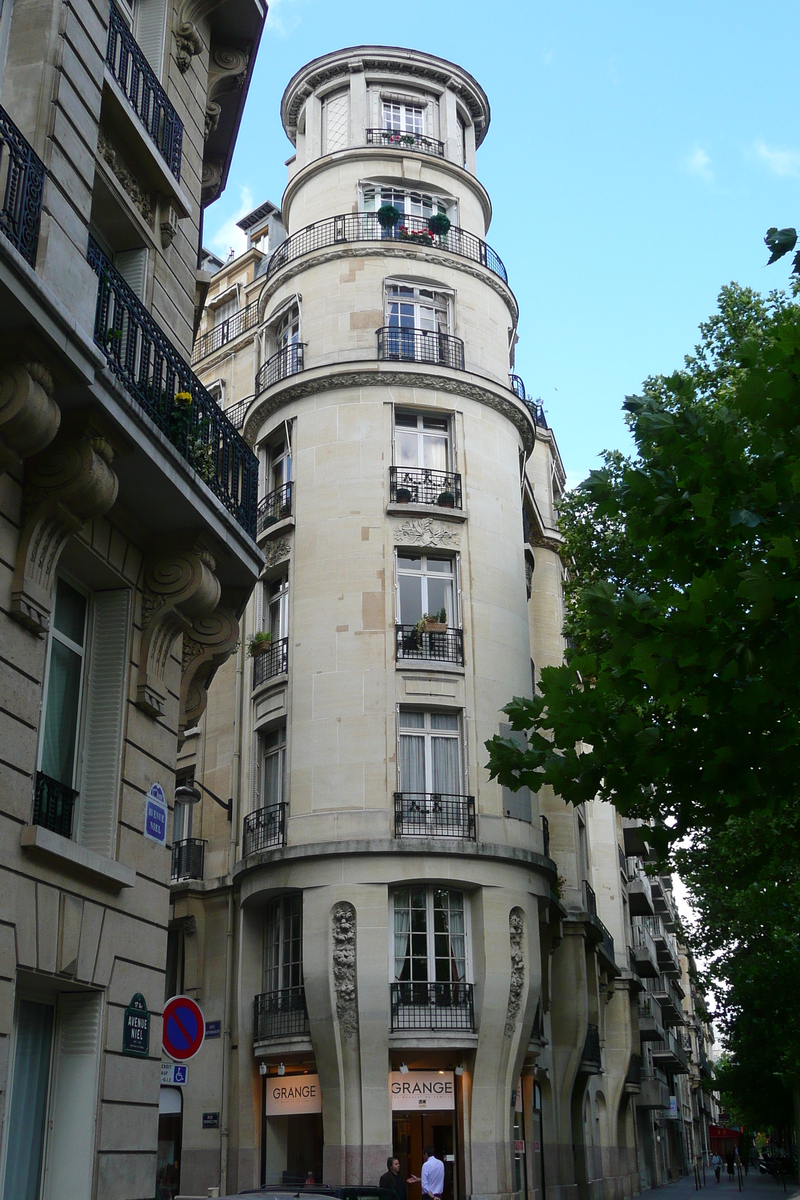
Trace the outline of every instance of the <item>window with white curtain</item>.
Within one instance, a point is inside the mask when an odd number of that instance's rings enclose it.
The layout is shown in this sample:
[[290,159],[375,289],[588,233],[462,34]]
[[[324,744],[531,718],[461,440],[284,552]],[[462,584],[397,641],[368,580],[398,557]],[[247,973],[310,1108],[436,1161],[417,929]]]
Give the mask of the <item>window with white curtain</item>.
[[277,640],[288,636],[289,575],[285,573],[278,577],[264,584],[265,598],[265,618],[264,629],[271,633],[273,643]]
[[413,552],[404,549],[397,549],[397,624],[414,625],[426,614],[437,616],[444,610],[447,625],[451,628],[459,627],[456,600],[456,566],[454,557]]
[[393,894],[394,926],[394,978],[396,982],[443,983],[464,983],[467,976],[467,928],[465,898],[463,892],[437,887],[412,887],[397,889]]
[[450,422],[448,417],[430,413],[423,413],[395,410],[394,431],[394,457],[396,467],[425,468],[440,471],[448,471],[451,467],[451,455]]
[[396,131],[418,135],[424,134],[424,110],[423,106],[383,101],[382,108],[383,128],[387,130]]
[[390,205],[398,209],[400,213],[407,216],[430,217],[436,213],[448,214],[454,222],[455,214],[454,209],[455,201],[421,192],[389,186],[381,186],[366,184],[362,186],[362,203],[364,212],[376,212],[381,206]]
[[458,714],[401,708],[399,712],[399,791],[405,794],[412,793],[462,795],[462,772],[460,722]]
[[293,893],[276,897],[268,904],[266,912],[264,988],[267,993],[303,985],[302,940],[302,893]]
[[260,735],[259,794],[257,807],[271,807],[284,801],[285,780],[286,728],[283,724],[275,729]]

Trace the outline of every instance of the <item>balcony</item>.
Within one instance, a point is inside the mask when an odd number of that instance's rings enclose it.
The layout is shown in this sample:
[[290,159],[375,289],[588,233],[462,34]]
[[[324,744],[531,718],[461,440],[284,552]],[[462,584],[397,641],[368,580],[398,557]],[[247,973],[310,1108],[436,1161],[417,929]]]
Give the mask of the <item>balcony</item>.
[[652,1057],[655,1065],[674,1074],[689,1074],[689,1062],[686,1050],[682,1044],[674,1034],[667,1032],[662,1040],[654,1040],[651,1044]]
[[475,800],[473,796],[439,793],[396,792],[394,796],[395,810],[395,837],[440,837],[476,840]]
[[602,1061],[599,1032],[598,1026],[590,1023],[587,1027],[587,1032],[578,1070],[584,1074],[598,1074],[602,1072]]
[[405,327],[390,327],[377,329],[377,352],[379,361],[403,361],[438,365],[457,370],[464,371],[464,344],[462,340],[444,333]]
[[391,1032],[434,1030],[452,1030],[475,1033],[473,984],[459,982],[396,982],[390,984]]
[[412,132],[388,129],[366,128],[366,144],[379,146],[402,151],[419,151],[443,158],[445,150],[444,143],[424,135]]
[[676,943],[670,933],[665,928],[662,920],[659,916],[643,917],[642,924],[649,932],[656,947],[658,965],[662,974],[680,976],[681,970]]
[[620,973],[616,964],[614,942],[613,937],[608,929],[598,916],[598,920],[602,928],[603,937],[598,947],[599,952],[603,955],[606,961],[606,965],[611,967],[616,974]]
[[661,1006],[662,1017],[664,1025],[668,1027],[684,1024],[684,1017],[682,1001],[683,992],[672,980],[664,975],[652,982],[652,994]]
[[285,830],[286,804],[282,802],[254,810],[243,819],[243,858],[256,852],[285,845]]
[[255,455],[188,366],[155,321],[93,240],[89,240],[88,261],[99,277],[94,339],[106,357],[107,365],[139,408],[154,422],[187,463],[250,537],[255,537],[258,464]]
[[204,334],[196,341],[192,355],[192,364],[194,365],[243,333],[259,324],[258,301],[254,301],[230,317],[222,321]]
[[642,1073],[642,1057],[638,1054],[632,1052],[629,1062],[629,1064],[624,1083],[624,1091],[628,1094],[639,1094],[641,1089]]
[[463,630],[446,627],[441,631],[420,630],[417,625],[396,625],[396,661],[434,661],[460,665],[464,665]]
[[281,380],[289,377],[300,372],[304,369],[304,356],[305,344],[297,342],[284,346],[269,358],[258,371],[255,378],[255,390],[257,394]]
[[183,127],[177,113],[120,13],[112,2],[110,9],[109,31],[106,58],[106,64],[128,102],[176,180],[180,179],[181,170]]
[[432,234],[428,226],[428,219],[422,217],[402,216],[402,225],[387,229],[381,226],[375,213],[348,213],[331,217],[308,226],[291,235],[275,250],[269,261],[266,271],[267,279],[286,265],[317,250],[335,245],[369,241],[378,242],[382,241],[408,243],[437,248],[478,263],[500,277],[507,284],[507,272],[499,256],[481,239],[452,224],[446,234]]
[[263,533],[273,525],[280,521],[292,516],[293,488],[293,483],[290,481],[269,493],[259,502],[257,510],[257,534]]
[[309,1037],[309,1027],[305,996],[304,986],[300,985],[257,995],[254,1000],[254,1044],[282,1040],[294,1037]]
[[545,857],[550,857],[550,838],[549,823],[546,815],[541,815],[541,821],[543,840],[543,853]]
[[649,931],[639,923],[635,922],[632,925],[632,953],[635,969],[642,978],[655,978],[659,975],[657,950]]
[[640,1094],[637,1099],[637,1107],[641,1109],[658,1110],[668,1110],[670,1106],[669,1094],[669,1086],[666,1078],[660,1070],[642,1071]]
[[445,509],[462,509],[462,490],[460,473],[438,471],[425,468],[397,467],[393,465],[390,469],[390,503],[403,504],[430,505]]
[[597,917],[596,893],[585,878],[582,882],[582,892],[584,909],[591,917]]
[[288,638],[276,639],[266,645],[266,649],[257,654],[253,660],[253,689],[257,688],[272,678],[283,675],[288,674]]
[[204,869],[204,852],[205,840],[190,838],[174,842],[172,848],[171,882],[194,880],[202,880]]
[[623,868],[627,881],[627,889],[630,915],[636,917],[651,916],[654,911],[652,893],[650,880],[645,872],[643,860],[638,857],[629,857],[624,859]]
[[41,826],[68,839],[71,838],[73,809],[79,792],[55,780],[41,772],[37,772],[35,783],[33,817],[33,824]]
[[648,826],[638,818],[628,818],[622,817],[624,848],[627,856],[636,856],[644,858],[649,857],[649,848],[646,839],[648,831]]
[[7,113],[0,106],[0,187],[2,191],[2,203],[0,207],[0,231],[28,263],[35,268],[45,174],[44,165]]
[[675,924],[676,915],[672,898],[671,885],[671,877],[662,875],[655,875],[650,878],[655,913],[660,916],[667,925]]
[[638,1021],[640,1041],[649,1041],[660,1040],[664,1038],[664,1031],[660,1004],[655,1000],[654,996],[644,992],[638,996]]
[[545,429],[549,428],[544,412],[543,404],[539,401],[535,401],[527,397],[524,383],[521,377],[512,373],[509,377],[511,389],[514,393],[527,407],[536,425]]

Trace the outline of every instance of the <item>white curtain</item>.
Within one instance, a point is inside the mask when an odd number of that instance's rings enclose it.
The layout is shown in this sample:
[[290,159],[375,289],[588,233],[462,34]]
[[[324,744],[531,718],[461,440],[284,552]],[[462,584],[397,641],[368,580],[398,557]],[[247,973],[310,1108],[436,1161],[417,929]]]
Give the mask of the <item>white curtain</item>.
[[400,736],[400,790],[405,793],[426,791],[425,767],[425,741],[423,736],[410,734],[402,732]]
[[395,963],[394,974],[395,980],[401,980],[407,963],[408,969],[405,976],[409,977],[410,969],[410,912],[408,908],[402,906],[401,893],[395,898],[394,917],[394,951]]
[[[459,740],[457,736],[442,737],[432,736],[432,786],[431,790],[435,792],[459,795],[461,791],[459,755]],[[432,724],[438,718],[433,713]]]
[[51,643],[51,656],[48,680],[41,770],[44,774],[72,788],[82,665],[82,657],[54,637]]

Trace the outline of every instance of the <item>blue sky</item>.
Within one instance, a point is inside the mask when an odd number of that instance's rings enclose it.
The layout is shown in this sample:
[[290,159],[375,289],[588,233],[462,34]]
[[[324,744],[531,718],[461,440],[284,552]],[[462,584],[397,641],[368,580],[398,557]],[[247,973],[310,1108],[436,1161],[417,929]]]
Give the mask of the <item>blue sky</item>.
[[489,95],[493,116],[477,169],[493,200],[494,217],[487,239],[504,260],[521,310],[516,368],[531,395],[542,398],[572,484],[586,476],[604,447],[629,447],[620,404],[648,375],[677,368],[697,340],[697,325],[713,311],[720,287],[732,280],[766,291],[788,281],[788,259],[767,270],[763,236],[769,226],[800,225],[800,131],[796,61],[800,37],[800,7],[795,0],[660,0],[525,3],[337,4],[324,0],[272,0],[226,193],[206,214],[205,243],[224,255],[235,242],[234,220],[266,198],[279,202],[286,180],[285,160],[292,151],[278,119],[281,94],[291,75],[308,60],[337,48],[367,43],[409,46],[449,58],[473,73]]

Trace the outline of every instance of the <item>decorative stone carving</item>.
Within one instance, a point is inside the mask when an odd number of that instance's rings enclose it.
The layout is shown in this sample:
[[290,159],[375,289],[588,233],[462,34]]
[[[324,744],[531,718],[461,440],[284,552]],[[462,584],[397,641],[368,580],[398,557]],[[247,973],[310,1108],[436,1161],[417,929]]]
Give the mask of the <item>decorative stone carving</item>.
[[184,730],[196,724],[205,710],[208,699],[208,688],[217,670],[237,648],[239,641],[239,623],[235,612],[232,608],[220,606],[207,616],[195,618],[192,622],[190,631],[184,633],[182,659],[182,674],[179,725],[179,738],[183,737]]
[[333,963],[333,975],[336,1000],[336,1013],[343,1039],[348,1040],[358,1033],[358,1014],[356,980],[356,914],[353,905],[347,902],[339,902],[332,908]]
[[152,217],[152,206],[150,197],[140,185],[133,174],[129,169],[108,137],[101,128],[98,132],[98,152],[142,216],[145,221],[150,225]]
[[22,527],[12,588],[10,615],[38,636],[44,635],[49,628],[54,577],[65,542],[91,518],[103,515],[115,504],[119,482],[111,467],[114,455],[112,445],[86,414],[74,414],[45,451],[29,459],[27,463],[22,506]]
[[534,571],[534,564],[526,555],[525,562],[526,584],[527,596],[530,600],[532,592],[532,582]]
[[220,194],[224,164],[222,160],[215,157],[204,158],[201,178],[202,200],[203,205],[207,205],[213,202]]
[[0,369],[0,473],[14,467],[19,468],[23,460],[43,451],[55,437],[61,421],[60,409],[53,399],[53,381],[47,368],[39,362],[28,362]]
[[207,141],[212,132],[214,132],[218,126],[221,113],[221,106],[216,101],[208,101],[204,119],[204,140]]
[[431,518],[409,519],[394,528],[395,542],[415,545],[435,547],[458,547],[460,543],[460,530],[436,521]]
[[291,546],[291,541],[287,538],[281,538],[267,543],[263,550],[265,561],[265,565],[268,569],[284,559],[289,557]]
[[208,85],[205,119],[205,141],[217,127],[221,113],[221,107],[218,101],[221,96],[236,91],[244,85],[247,75],[249,56],[245,51],[224,47],[215,47],[212,51],[209,64]]
[[198,29],[198,23],[211,14],[224,0],[185,0],[178,9],[176,26],[172,31],[177,43],[176,62],[181,73],[185,74],[191,64],[191,59],[203,52],[203,41]]
[[166,204],[161,207],[160,214],[159,230],[162,249],[166,250],[171,245],[176,233],[179,219],[178,214],[171,204]]
[[165,710],[167,691],[165,677],[170,654],[179,635],[184,634],[196,640],[200,627],[196,627],[197,621],[213,613],[220,599],[221,587],[214,573],[216,563],[209,551],[199,544],[185,548],[179,546],[167,547],[149,560],[145,568],[142,607],[142,640],[139,660],[136,705],[151,716],[162,716]]
[[511,973],[508,1004],[504,1032],[505,1038],[510,1038],[513,1034],[520,1010],[525,978],[524,949],[524,914],[520,908],[513,908],[509,916],[509,931],[511,962]]

